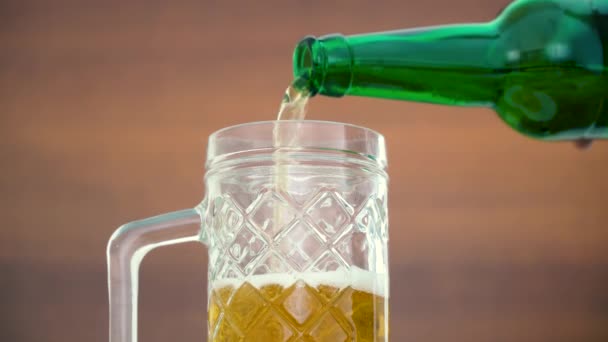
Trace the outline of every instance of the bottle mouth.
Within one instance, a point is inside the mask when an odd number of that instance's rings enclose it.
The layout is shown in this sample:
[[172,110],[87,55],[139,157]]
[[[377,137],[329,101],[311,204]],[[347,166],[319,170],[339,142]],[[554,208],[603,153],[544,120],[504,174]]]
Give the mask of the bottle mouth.
[[313,50],[317,42],[316,38],[312,36],[305,36],[297,45],[294,51],[293,58],[293,68],[294,76],[296,81],[294,83],[300,87],[306,88],[306,89],[311,97],[317,94],[319,90],[319,83],[318,81],[319,77],[320,61],[315,61],[314,59],[315,55]]
[[298,87],[306,89],[311,97],[317,94],[334,97],[341,97],[345,95],[351,87],[353,78],[353,52],[345,37],[339,34],[334,34],[317,38],[310,36],[305,37],[299,42],[294,51],[293,58],[293,68],[295,80],[294,84]]

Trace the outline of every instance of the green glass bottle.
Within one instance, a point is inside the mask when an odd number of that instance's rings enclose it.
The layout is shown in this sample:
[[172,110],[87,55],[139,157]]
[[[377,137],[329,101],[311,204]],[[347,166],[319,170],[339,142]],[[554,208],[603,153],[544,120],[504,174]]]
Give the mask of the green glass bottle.
[[298,84],[310,93],[338,97],[346,95],[363,96],[461,106],[485,106],[493,108],[505,122],[519,132],[532,137],[547,140],[608,139],[608,0],[518,0],[509,5],[495,20],[487,23],[455,25],[413,29],[348,36],[332,35],[319,38],[307,37],[300,41],[294,52],[294,75]]

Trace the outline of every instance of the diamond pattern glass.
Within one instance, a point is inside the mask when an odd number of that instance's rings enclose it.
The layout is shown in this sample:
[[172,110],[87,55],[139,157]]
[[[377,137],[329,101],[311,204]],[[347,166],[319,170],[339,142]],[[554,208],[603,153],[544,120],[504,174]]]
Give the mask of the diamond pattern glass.
[[[214,228],[210,240],[216,250],[209,253],[215,256],[210,266],[209,342],[232,341],[274,342],[295,341],[317,342],[328,341],[388,341],[388,307],[386,303],[388,277],[386,179],[384,174],[343,168],[323,169],[302,166],[286,168],[287,180],[283,189],[276,185],[276,178],[271,167],[255,171],[264,176],[254,177],[246,170],[218,175],[208,180],[219,184],[209,194],[217,205],[211,224]],[[239,179],[247,179],[251,184],[237,186]],[[230,186],[221,186],[224,178],[230,179]],[[291,171],[298,176],[289,177]]]
[[282,301],[282,308],[287,313],[287,317],[291,318],[296,325],[301,326],[305,325],[314,315],[317,312],[322,308],[321,302],[310,288],[306,286],[303,280],[299,280]]
[[307,213],[312,221],[320,231],[324,235],[330,238],[337,234],[348,220],[349,216],[349,212],[352,212],[352,208],[341,199],[340,195],[334,192],[323,192],[317,201],[315,201],[310,209],[308,209]]
[[291,227],[285,233],[281,234],[281,238],[278,244],[278,249],[281,253],[287,259],[295,271],[305,271],[309,266],[321,252],[322,242],[317,235],[317,233],[305,223],[301,221],[299,221]]
[[313,328],[307,335],[308,335],[310,341],[343,341],[345,342],[349,340],[349,334],[344,330],[346,330],[334,317],[331,313],[327,312],[323,316],[317,323]]
[[264,193],[259,200],[255,202],[250,218],[256,228],[265,233],[271,238],[284,229],[295,217],[295,212],[281,197],[281,196],[273,192]]
[[228,249],[228,253],[242,272],[246,272],[247,268],[253,266],[252,261],[261,255],[267,244],[252,228],[245,224],[236,235],[236,237]]
[[[366,188],[376,189],[380,186],[380,192],[353,195],[352,188],[348,195],[360,202],[351,205],[340,193],[348,188],[348,183],[342,189],[323,183],[317,191],[308,191],[308,198],[290,199],[288,194],[261,186],[256,199],[246,209],[230,199],[232,194],[220,194],[218,214],[216,220],[221,221],[221,230],[215,230],[216,238],[223,241],[224,251],[218,253],[217,265],[222,270],[209,272],[212,290],[209,305],[209,335],[212,342],[227,341],[386,341],[378,332],[378,325],[386,324],[384,302],[379,306],[369,304],[387,294],[371,286],[356,286],[348,281],[351,268],[372,277],[371,284],[375,284],[373,278],[386,277],[386,252],[372,247],[385,244],[387,239],[386,202],[380,179],[371,178],[369,182],[381,183]],[[368,304],[361,303],[357,296],[366,291]],[[306,186],[313,185],[308,178]],[[366,317],[356,323],[357,317]]]

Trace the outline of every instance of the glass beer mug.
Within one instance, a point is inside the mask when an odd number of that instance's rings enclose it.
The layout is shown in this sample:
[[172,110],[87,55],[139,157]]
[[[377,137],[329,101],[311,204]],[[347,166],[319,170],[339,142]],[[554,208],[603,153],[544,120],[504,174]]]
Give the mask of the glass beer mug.
[[[129,223],[119,228],[110,239],[107,250],[110,300],[110,342],[137,342],[137,291],[139,265],[146,253],[157,247],[198,240],[206,245],[209,253],[208,284],[208,338],[209,342],[232,341],[264,342],[303,341],[388,341],[388,233],[386,156],[383,136],[371,130],[346,124],[314,121],[271,121],[245,124],[222,129],[209,137],[205,180],[206,192],[203,202],[196,207]],[[276,131],[289,138],[276,140]]]

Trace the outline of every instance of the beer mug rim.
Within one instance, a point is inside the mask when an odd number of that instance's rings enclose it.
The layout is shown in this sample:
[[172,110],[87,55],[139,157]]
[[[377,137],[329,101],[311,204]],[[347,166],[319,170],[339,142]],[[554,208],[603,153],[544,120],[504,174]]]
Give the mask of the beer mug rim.
[[[352,124],[330,121],[308,120],[288,120],[278,121],[274,120],[244,123],[223,128],[216,131],[209,136],[207,150],[207,169],[211,168],[216,162],[250,153],[269,155],[279,150],[284,151],[296,151],[312,155],[329,151],[351,156],[368,161],[383,171],[387,166],[386,146],[384,136],[378,132],[369,128]],[[277,130],[288,132],[298,132],[293,135],[295,140],[288,143],[275,141],[273,133]]]

